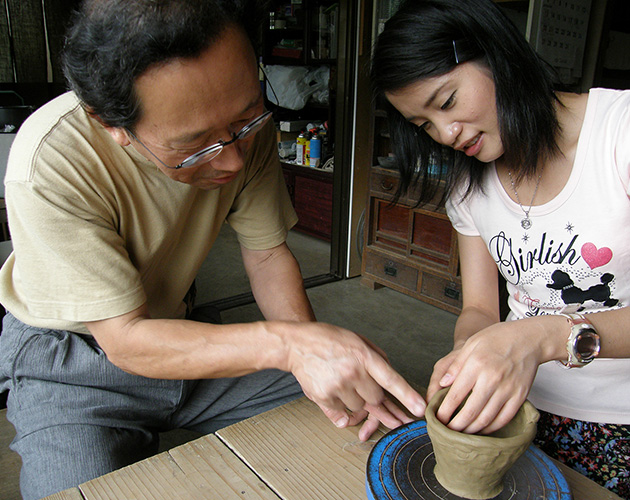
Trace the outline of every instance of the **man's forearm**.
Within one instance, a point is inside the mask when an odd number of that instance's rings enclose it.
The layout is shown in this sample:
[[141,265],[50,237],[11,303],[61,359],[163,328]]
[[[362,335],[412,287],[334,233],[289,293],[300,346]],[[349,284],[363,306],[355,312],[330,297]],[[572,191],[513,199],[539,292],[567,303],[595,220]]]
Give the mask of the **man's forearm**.
[[282,245],[267,252],[249,251],[243,248],[243,260],[250,279],[251,288],[259,308],[267,320],[300,321],[315,321],[315,316],[305,291],[299,265],[297,261],[286,245]]
[[266,368],[281,368],[286,349],[283,339],[265,322],[219,325],[183,320],[151,319],[144,317],[129,317],[132,321],[125,322],[125,316],[108,320],[109,325],[99,322],[87,325],[113,364],[128,372],[152,378],[177,379],[195,379],[239,376]]
[[182,320],[150,319],[145,307],[119,317],[87,325],[112,362],[125,371],[153,378],[186,379],[233,377],[268,368],[287,369],[288,337],[293,338],[297,322],[308,322],[316,320],[305,291],[298,264],[286,244],[267,251],[243,251],[243,259],[250,278],[254,295],[261,310],[268,321],[226,325],[215,325]]

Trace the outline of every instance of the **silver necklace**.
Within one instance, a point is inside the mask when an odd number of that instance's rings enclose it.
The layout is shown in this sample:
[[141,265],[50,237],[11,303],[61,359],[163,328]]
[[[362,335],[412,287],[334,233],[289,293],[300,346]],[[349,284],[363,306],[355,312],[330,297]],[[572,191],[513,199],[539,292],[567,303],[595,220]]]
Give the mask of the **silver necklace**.
[[532,221],[529,216],[529,214],[533,206],[533,204],[541,179],[541,175],[539,175],[532,198],[529,208],[526,211],[521,202],[514,182],[510,171],[508,171],[508,175],[517,200],[525,216],[521,221],[521,225],[524,230],[529,230],[532,226]]

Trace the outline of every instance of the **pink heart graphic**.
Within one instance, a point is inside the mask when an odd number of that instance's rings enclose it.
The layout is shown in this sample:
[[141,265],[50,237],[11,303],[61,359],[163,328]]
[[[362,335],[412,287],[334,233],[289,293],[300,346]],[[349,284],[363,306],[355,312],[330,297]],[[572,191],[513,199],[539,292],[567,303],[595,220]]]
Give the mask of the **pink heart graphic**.
[[612,250],[607,247],[603,247],[599,249],[592,243],[585,243],[581,249],[581,254],[584,259],[591,269],[602,266],[608,263],[612,258]]

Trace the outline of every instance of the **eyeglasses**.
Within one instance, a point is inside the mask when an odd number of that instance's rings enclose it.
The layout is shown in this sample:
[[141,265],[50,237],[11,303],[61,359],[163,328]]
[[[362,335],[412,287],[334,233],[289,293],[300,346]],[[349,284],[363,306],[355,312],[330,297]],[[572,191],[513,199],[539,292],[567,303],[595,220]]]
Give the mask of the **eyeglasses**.
[[189,168],[201,163],[210,161],[217,157],[225,147],[237,141],[251,137],[261,130],[263,126],[269,119],[272,115],[272,111],[267,111],[245,125],[240,131],[233,135],[231,140],[227,141],[220,140],[216,143],[207,147],[183,160],[181,163],[173,167],[166,164],[161,160],[128,129],[127,130],[132,137],[166,168],[173,169]]

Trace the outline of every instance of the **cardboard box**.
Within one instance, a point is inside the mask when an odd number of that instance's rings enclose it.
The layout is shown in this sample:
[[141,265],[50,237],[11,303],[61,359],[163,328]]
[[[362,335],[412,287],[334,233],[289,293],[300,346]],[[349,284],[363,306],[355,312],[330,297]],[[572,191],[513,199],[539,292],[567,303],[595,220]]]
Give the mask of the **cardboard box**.
[[298,133],[299,132],[285,132],[278,130],[277,131],[277,141],[278,143],[291,140],[291,141],[295,141],[297,139]]
[[299,120],[297,121],[280,121],[280,131],[287,132],[298,132],[311,122],[308,120]]

